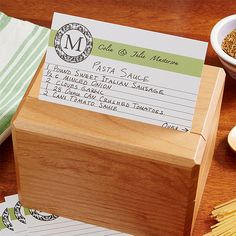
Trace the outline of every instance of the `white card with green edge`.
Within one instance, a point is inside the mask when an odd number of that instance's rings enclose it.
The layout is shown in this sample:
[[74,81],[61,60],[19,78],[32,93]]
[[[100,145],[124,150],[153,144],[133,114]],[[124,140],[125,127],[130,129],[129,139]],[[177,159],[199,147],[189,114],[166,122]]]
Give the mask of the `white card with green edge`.
[[7,208],[7,204],[4,202],[2,203],[0,203],[0,235],[3,236],[15,236],[13,225],[10,219],[9,212]]
[[27,226],[25,217],[24,208],[21,204],[20,202],[17,194],[13,195],[5,197],[5,200],[8,208],[10,219],[12,223],[14,230],[16,236],[27,236]]
[[207,43],[191,39],[144,30],[73,16],[58,13],[54,13],[53,19],[40,90],[39,99],[50,102],[122,118],[173,129],[185,132],[191,130],[201,78],[207,47]]

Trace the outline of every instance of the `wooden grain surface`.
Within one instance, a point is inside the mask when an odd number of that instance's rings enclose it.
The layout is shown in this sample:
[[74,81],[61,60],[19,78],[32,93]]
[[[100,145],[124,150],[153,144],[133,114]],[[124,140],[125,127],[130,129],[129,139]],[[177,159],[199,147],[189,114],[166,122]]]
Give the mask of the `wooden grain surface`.
[[[12,129],[18,181],[18,189],[22,203],[28,207],[74,219],[80,220],[105,227],[109,227],[136,235],[178,235],[189,234],[193,212],[193,205],[196,213],[202,195],[214,150],[214,146],[220,111],[221,98],[225,75],[222,68],[204,65],[192,130],[187,133],[178,132],[160,127],[102,114],[46,102],[38,99],[43,70],[38,70],[23,104],[14,119]],[[52,202],[50,196],[57,196]],[[200,162],[200,173],[198,182],[199,166]],[[69,203],[66,199],[70,199]]]
[[[26,20],[45,26],[50,27],[53,12],[56,11],[109,22],[120,24],[182,36],[208,41],[211,29],[218,20],[228,15],[235,14],[236,10],[236,5],[234,0],[223,1],[217,0],[208,1],[200,0],[175,0],[143,1],[116,1],[112,0],[108,1],[82,0],[84,1],[48,0],[35,1],[15,0],[0,0],[0,10],[11,16]],[[236,154],[229,149],[227,142],[227,135],[230,130],[236,123],[236,81],[227,76],[218,134],[217,135],[216,148],[212,165],[210,172],[194,230],[193,236],[199,236],[204,233],[208,232],[209,228],[214,222],[209,218],[209,214],[213,206],[221,202],[229,200],[236,197]],[[4,195],[8,195],[16,193],[15,171],[14,167],[12,145],[10,137],[0,148],[0,201],[3,201]],[[212,65],[221,66],[221,65],[211,46],[209,45],[207,54],[206,63]]]

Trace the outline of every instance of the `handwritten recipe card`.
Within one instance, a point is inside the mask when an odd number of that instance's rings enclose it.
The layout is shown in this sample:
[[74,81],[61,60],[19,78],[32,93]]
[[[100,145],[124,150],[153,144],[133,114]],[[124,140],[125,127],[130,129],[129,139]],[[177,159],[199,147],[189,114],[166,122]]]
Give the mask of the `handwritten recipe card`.
[[51,34],[45,63],[39,98],[46,101],[119,117],[183,131],[187,131],[191,129],[204,61],[208,43],[139,29],[77,17],[55,13],[53,19]]

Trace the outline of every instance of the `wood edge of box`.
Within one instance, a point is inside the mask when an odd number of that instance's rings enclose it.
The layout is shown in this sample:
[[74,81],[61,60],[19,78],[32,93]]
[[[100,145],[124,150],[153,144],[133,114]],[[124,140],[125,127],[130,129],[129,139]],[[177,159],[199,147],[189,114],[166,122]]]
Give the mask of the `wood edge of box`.
[[[211,128],[210,129],[210,125],[216,114],[217,110],[217,109],[221,110],[221,106],[222,102],[224,89],[225,77],[226,76],[225,72],[223,68],[215,67],[219,69],[218,76],[217,76],[215,85],[212,96],[210,101],[209,108],[206,115],[205,121],[203,125],[202,132],[197,134],[201,135],[204,140],[207,141],[212,132],[213,132]],[[203,155],[197,155],[195,158],[195,162],[197,163],[201,163],[202,161]],[[217,124],[216,129],[218,128],[219,118]]]
[[[207,118],[208,113],[209,115],[209,109],[212,109],[212,105],[213,105],[213,109],[215,105],[216,104],[212,103],[212,99],[218,100],[219,96],[215,90],[218,86],[219,88],[223,87],[223,84],[219,85],[219,77],[221,77],[221,74],[223,69],[219,67],[208,65],[204,65],[204,66],[201,78],[201,82],[200,86],[197,100],[196,105],[195,112],[193,120],[193,126],[191,131],[192,133],[196,133],[200,135],[205,139],[207,139],[206,133],[204,129],[207,128],[205,125]],[[222,78],[225,78],[224,71],[223,74]],[[201,96],[201,101],[200,99]]]
[[[116,149],[112,148],[114,147],[114,143],[111,145],[107,144],[106,147],[104,146],[93,145],[93,144],[85,142],[81,142],[77,140],[75,140],[63,138],[58,137],[54,135],[50,135],[42,133],[32,132],[32,130],[23,129],[19,123],[18,122],[14,122],[13,129],[13,136],[16,136],[16,131],[25,134],[30,133],[28,134],[33,134],[37,133],[38,135],[46,138],[48,137],[53,138],[56,140],[66,142],[72,145],[81,144],[79,145],[83,145],[86,147],[92,148],[96,147],[96,149],[104,150],[108,152],[115,152],[121,154],[128,154],[137,158],[145,159],[156,163],[165,163],[168,165],[183,169],[188,168],[186,169],[191,169],[196,166],[197,166],[201,165],[195,161],[195,155],[191,158],[186,158],[179,154],[171,155],[173,154],[147,150],[139,149],[137,149],[135,153],[133,151],[134,147],[130,150],[125,149],[127,148],[122,148],[121,144],[116,145],[117,147]],[[203,149],[204,151],[204,147],[206,143],[204,139],[199,135],[195,135],[199,138],[198,146],[197,150]],[[153,158],[153,156],[159,157],[157,158]],[[14,148],[17,148],[15,144]],[[120,151],[124,149],[126,150],[124,151]],[[17,159],[17,156],[15,156],[15,159]],[[198,154],[201,155],[201,153]]]
[[196,194],[194,210],[193,214],[193,218],[190,236],[193,232],[194,227],[200,205],[203,195],[204,190],[207,180],[211,165],[212,160],[214,155],[215,147],[217,132],[217,128],[219,123],[220,113],[223,95],[223,89],[220,94],[220,96],[213,119],[213,126],[214,128],[210,133],[207,140],[206,148],[204,151],[202,158],[202,163],[200,167],[199,178],[197,186],[197,190]]
[[[208,136],[208,132],[207,125],[209,117],[209,113],[210,115],[212,111],[212,107],[214,111],[214,103],[215,105],[214,99],[218,100],[220,96],[221,95],[217,93],[218,90],[222,88],[224,89],[225,76],[225,72],[223,68],[209,65],[204,64],[204,70],[207,70],[207,68],[213,68],[218,70],[217,75],[216,81],[211,98],[209,105],[204,121],[200,127],[194,127],[189,131],[190,133],[200,135],[206,140]],[[38,99],[38,95],[40,90],[39,82],[42,80],[38,80],[38,83],[33,83],[27,95],[28,96],[33,98]],[[45,58],[44,57],[40,65],[36,74],[35,75],[34,82],[41,73],[42,75],[42,69],[44,62]],[[196,113],[197,107],[197,103],[196,106],[195,111]],[[211,111],[208,110],[211,109]]]
[[[190,167],[195,165],[199,165],[201,162],[202,150],[204,150],[204,141],[203,143],[201,139],[203,139],[205,142],[207,139],[208,132],[199,132],[190,131],[189,133],[193,135],[197,135],[202,137],[200,138],[199,139],[198,144],[196,148],[195,156],[192,157],[188,159],[186,157],[182,162],[188,163],[183,166],[187,166]],[[25,129],[22,129],[21,125],[17,124],[16,120],[23,105],[28,98],[38,100],[38,98],[34,96],[30,95],[32,88],[35,84],[35,82],[42,71],[42,67],[44,63],[43,59],[30,85],[25,95],[12,120],[12,129],[18,129],[23,131]],[[217,81],[215,84],[214,94],[211,97],[210,106],[209,104],[210,109],[208,109],[207,116],[205,120],[204,126],[205,128],[209,122],[209,118],[212,111],[216,109],[216,107],[214,107],[216,96],[218,100],[219,98],[218,90],[222,88],[223,86],[225,74],[224,70],[220,68],[216,67],[214,68],[217,68],[219,72],[217,77]],[[211,67],[213,66],[204,65],[207,67]],[[169,158],[173,161],[172,157]],[[181,159],[183,159],[182,155],[181,157],[180,155]],[[202,130],[204,131],[204,128]],[[209,128],[208,131],[209,133]],[[162,161],[164,160],[159,160]],[[171,162],[170,160],[169,163]]]
[[[203,129],[201,134],[206,141],[208,137],[211,130],[212,129],[206,128],[209,127],[209,124],[214,117],[214,115],[216,112],[218,107],[216,106],[220,105],[221,107],[222,98],[224,97],[222,95],[224,91],[224,87],[226,74],[223,68],[217,67],[219,71],[216,79],[215,88],[214,86],[213,94],[211,98],[209,108],[206,117],[205,121],[203,125]],[[219,103],[220,100],[220,104]]]
[[[192,183],[190,187],[188,189],[188,204],[186,205],[186,209],[182,209],[184,210],[186,215],[191,216],[192,211],[193,213],[194,202],[195,204],[196,187],[198,180],[199,165],[196,165],[192,167],[192,168],[189,172],[190,174],[189,179],[192,179]],[[19,191],[20,196],[18,197],[22,200],[23,200],[21,197],[21,193],[25,195],[22,196],[25,196],[26,194],[23,189],[23,187],[22,186],[22,191]],[[33,207],[33,205],[28,205],[27,202],[23,201],[27,207]],[[49,213],[57,214],[59,212],[55,212],[53,211],[54,209],[52,208],[48,208],[53,210]],[[42,208],[38,210],[40,210],[45,211],[49,209],[43,208]],[[86,221],[86,219],[85,218],[81,218],[76,220],[82,220]],[[96,223],[95,221],[91,222],[91,221],[87,223]],[[104,224],[103,226],[105,227],[109,226]],[[189,225],[184,226],[189,228]],[[20,179],[20,176],[18,176],[16,177]],[[99,220],[98,222],[101,224],[101,223]],[[188,219],[188,224],[189,224],[189,220]],[[189,234],[185,234],[186,236]],[[122,230],[123,228],[119,229]],[[65,215],[64,215],[65,217],[67,216]],[[186,221],[185,222],[187,225]],[[178,202],[177,203],[178,205]],[[187,230],[186,231],[187,233]]]

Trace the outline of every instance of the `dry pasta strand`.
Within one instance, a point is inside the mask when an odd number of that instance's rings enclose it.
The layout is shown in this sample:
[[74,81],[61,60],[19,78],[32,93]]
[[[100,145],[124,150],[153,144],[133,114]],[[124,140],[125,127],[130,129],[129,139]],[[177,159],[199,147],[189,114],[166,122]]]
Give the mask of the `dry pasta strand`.
[[[236,236],[236,198],[232,200],[227,202],[216,206],[212,212],[211,217],[215,219],[217,222],[215,225],[211,226],[211,232],[203,235],[206,236]],[[236,42],[236,29],[235,31],[235,44]],[[235,57],[236,55],[236,46],[235,48]]]

